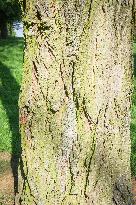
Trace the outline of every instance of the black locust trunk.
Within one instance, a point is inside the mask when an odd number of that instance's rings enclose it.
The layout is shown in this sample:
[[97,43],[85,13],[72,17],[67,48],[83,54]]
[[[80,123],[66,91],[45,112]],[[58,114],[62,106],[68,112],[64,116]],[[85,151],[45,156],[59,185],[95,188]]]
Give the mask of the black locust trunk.
[[68,1],[39,0],[27,1],[22,5],[24,14],[24,27],[26,42],[24,61],[24,70],[21,95],[19,104],[20,108],[20,124],[22,143],[22,155],[20,163],[19,192],[16,198],[16,205],[79,205],[132,205],[131,190],[130,155],[130,112],[132,80],[132,0],[109,1],[67,0]]

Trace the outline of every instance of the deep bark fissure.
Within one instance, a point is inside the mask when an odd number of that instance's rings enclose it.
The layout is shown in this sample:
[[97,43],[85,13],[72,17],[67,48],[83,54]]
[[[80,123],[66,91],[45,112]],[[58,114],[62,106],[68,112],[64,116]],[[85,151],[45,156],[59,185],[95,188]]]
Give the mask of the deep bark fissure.
[[118,204],[113,196],[113,202],[115,205],[119,205]]
[[93,138],[93,142],[92,153],[91,157],[90,157],[88,165],[87,165],[85,160],[85,167],[87,168],[86,175],[86,179],[84,191],[85,198],[89,198],[89,197],[86,193],[87,186],[89,185],[89,176],[91,172],[91,165],[95,150],[96,142],[95,135]]
[[[34,71],[33,71],[37,84],[39,85],[40,91],[42,94],[43,99],[46,100],[46,96],[45,96],[40,83],[39,79],[38,68],[36,67],[39,65],[37,57],[34,62],[33,60],[33,65]],[[37,65],[36,64],[37,62]],[[46,68],[46,67],[45,66],[45,68]]]

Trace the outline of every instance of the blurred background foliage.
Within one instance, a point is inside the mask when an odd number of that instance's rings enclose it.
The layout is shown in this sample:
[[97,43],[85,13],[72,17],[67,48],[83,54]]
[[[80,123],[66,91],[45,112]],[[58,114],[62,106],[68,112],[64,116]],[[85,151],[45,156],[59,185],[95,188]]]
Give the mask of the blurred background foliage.
[[5,39],[9,36],[13,36],[14,35],[13,28],[13,23],[16,21],[21,21],[21,9],[19,3],[19,1],[17,0],[0,0],[0,37],[1,39]]

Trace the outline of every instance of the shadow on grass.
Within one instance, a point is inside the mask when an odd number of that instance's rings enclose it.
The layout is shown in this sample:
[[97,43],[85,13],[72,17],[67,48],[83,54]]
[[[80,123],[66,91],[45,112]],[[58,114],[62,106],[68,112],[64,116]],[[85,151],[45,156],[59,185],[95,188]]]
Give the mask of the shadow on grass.
[[14,179],[14,186],[15,194],[18,190],[18,166],[21,148],[20,138],[19,129],[19,118],[18,103],[19,93],[20,87],[16,80],[11,73],[10,69],[2,63],[0,61],[0,78],[1,82],[0,87],[0,96],[2,103],[4,107],[9,121],[10,129],[12,132],[12,154],[11,165],[13,173]]
[[10,37],[9,39],[8,37],[8,45],[7,43],[7,39],[0,39],[1,48],[2,47],[7,48],[16,47],[17,46],[21,48],[22,50],[22,44],[23,38]]

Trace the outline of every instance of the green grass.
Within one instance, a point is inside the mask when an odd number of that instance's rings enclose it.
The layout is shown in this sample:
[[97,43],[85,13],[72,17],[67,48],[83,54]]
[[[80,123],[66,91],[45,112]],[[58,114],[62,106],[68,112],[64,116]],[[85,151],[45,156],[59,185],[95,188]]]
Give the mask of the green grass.
[[18,99],[20,87],[21,79],[22,68],[23,56],[23,39],[15,38],[11,38],[7,40],[0,40],[0,151],[7,151],[16,154],[19,152],[20,148],[20,138],[18,124]]
[[[12,39],[4,40],[0,40],[0,151],[5,151],[16,154],[19,152],[20,148],[20,138],[18,124],[18,99],[20,87],[21,79],[22,68],[23,54],[23,39],[11,38]],[[135,66],[134,73],[134,88],[131,113],[132,118],[131,127],[132,152],[131,159],[132,174],[136,177],[136,43],[134,43],[134,68]]]

